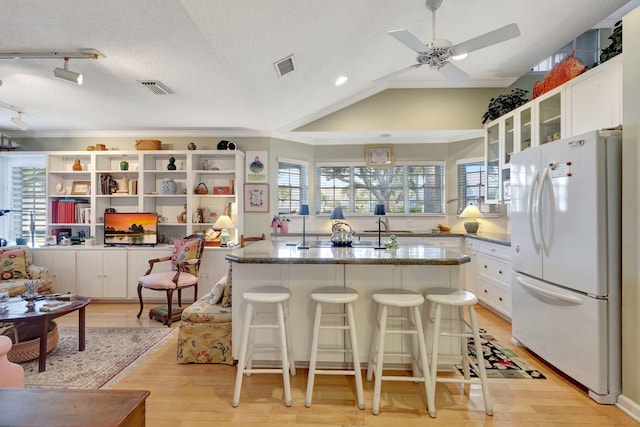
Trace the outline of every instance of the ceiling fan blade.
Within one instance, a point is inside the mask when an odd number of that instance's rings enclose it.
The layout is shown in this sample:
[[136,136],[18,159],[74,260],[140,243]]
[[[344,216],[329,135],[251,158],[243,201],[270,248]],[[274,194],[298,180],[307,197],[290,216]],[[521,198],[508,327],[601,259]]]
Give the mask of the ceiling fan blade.
[[465,41],[456,45],[452,48],[456,55],[467,53],[487,47],[519,36],[520,32],[517,24],[513,23]]
[[469,75],[461,69],[449,62],[445,62],[438,70],[446,79],[452,82],[461,82],[467,80],[469,77]]
[[422,64],[418,63],[413,65],[395,72],[389,74],[377,79],[372,82],[374,83],[378,83],[392,78],[416,68],[418,68],[424,64]]
[[428,50],[424,43],[423,43],[412,34],[408,31],[404,29],[395,30],[389,31],[389,35],[390,35],[417,53],[423,53]]

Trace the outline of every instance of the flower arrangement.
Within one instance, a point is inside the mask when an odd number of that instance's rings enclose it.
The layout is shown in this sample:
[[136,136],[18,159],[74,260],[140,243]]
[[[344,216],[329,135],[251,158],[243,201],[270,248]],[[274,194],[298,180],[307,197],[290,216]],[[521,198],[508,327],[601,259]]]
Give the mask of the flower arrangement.
[[282,233],[287,233],[288,231],[288,225],[291,220],[283,215],[282,216],[276,215],[275,215],[272,220],[271,227],[276,233],[279,229]]

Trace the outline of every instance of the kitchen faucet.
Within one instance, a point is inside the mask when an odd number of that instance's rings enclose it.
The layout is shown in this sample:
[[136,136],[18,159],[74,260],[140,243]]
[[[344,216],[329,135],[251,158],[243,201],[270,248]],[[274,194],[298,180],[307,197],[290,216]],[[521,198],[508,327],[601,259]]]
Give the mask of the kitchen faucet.
[[389,231],[389,220],[387,216],[384,216],[384,221],[381,216],[378,220],[379,222],[382,226],[383,231]]

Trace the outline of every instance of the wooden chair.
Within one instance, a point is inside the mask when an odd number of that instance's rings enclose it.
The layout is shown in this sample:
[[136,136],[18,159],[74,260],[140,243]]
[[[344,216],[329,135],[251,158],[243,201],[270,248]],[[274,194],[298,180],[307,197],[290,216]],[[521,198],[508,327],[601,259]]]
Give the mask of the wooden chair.
[[[174,240],[173,255],[149,260],[149,268],[144,275],[138,279],[138,294],[141,308],[136,318],[140,318],[143,309],[142,288],[166,292],[167,297],[166,316],[155,313],[155,317],[170,327],[174,316],[179,317],[181,313],[181,293],[184,288],[194,287],[194,301],[197,300],[198,280],[198,274],[205,244],[203,234],[195,234],[184,238]],[[154,272],[152,271],[156,263],[171,261],[172,267],[171,271]],[[178,290],[178,306],[176,311],[172,305],[173,291]],[[154,318],[153,309],[149,318]]]
[[258,241],[265,240],[265,235],[263,232],[262,235],[258,237],[245,237],[242,233],[240,240],[240,247],[243,248],[245,247],[245,243],[248,242],[253,242]]

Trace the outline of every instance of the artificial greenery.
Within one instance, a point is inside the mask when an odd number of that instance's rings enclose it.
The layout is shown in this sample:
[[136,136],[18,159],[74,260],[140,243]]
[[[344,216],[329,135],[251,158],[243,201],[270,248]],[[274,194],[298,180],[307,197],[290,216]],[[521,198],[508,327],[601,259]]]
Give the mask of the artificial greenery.
[[616,56],[622,52],[622,21],[618,21],[615,25],[612,34],[607,38],[612,41],[609,46],[603,49],[600,56],[600,64]]
[[484,113],[482,123],[494,120],[507,113],[523,105],[529,101],[528,92],[530,91],[519,88],[515,88],[508,94],[504,94],[490,100],[488,107],[488,111]]

